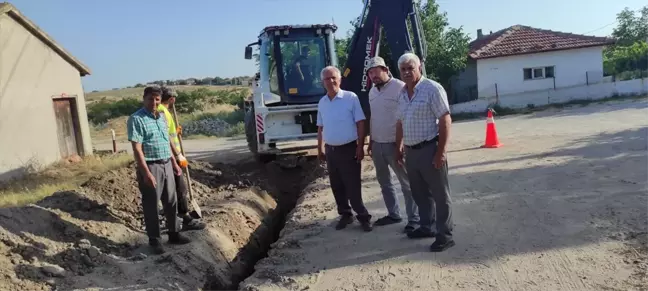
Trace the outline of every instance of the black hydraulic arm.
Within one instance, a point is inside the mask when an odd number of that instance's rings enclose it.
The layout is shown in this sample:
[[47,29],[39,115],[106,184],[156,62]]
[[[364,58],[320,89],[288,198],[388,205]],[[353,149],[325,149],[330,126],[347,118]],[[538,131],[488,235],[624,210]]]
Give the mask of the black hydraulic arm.
[[[370,111],[368,97],[368,93],[371,88],[372,84],[367,75],[369,59],[376,56],[379,45],[381,29],[384,29],[385,35],[392,54],[393,67],[397,68],[397,59],[406,52],[415,52],[423,62],[425,58],[425,43],[421,35],[421,28],[414,0],[365,0],[365,7],[358,26],[354,32],[347,49],[348,59],[342,71],[341,88],[357,94],[366,117],[370,118]],[[408,20],[412,27],[413,37],[410,36],[407,26]],[[393,76],[398,77],[398,72],[392,72]],[[413,49],[411,38],[413,38],[415,49]]]

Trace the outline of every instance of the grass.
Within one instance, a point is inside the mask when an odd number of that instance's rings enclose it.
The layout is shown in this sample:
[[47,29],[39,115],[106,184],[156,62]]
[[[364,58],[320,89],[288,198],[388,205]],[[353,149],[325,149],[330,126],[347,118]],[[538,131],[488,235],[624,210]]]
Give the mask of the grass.
[[[648,95],[642,95],[617,95],[601,99],[595,100],[581,99],[583,100],[573,100],[568,102],[551,104],[540,106],[536,106],[529,104],[526,108],[516,109],[496,105],[492,106],[493,110],[495,111],[495,115],[502,116],[517,114],[528,114],[549,109],[554,109],[580,105],[581,106],[586,106],[592,104],[602,104],[608,102],[615,101],[632,100],[647,99]],[[475,113],[470,112],[466,113],[460,113],[452,114],[452,119],[456,121],[483,118],[486,116],[484,112],[479,112]]]
[[90,156],[77,163],[59,162],[51,165],[39,171],[28,173],[22,177],[0,183],[0,207],[22,206],[27,204],[34,203],[52,194],[57,191],[68,190],[72,190],[78,188],[80,184],[86,181],[93,176],[99,175],[105,172],[123,167],[133,160],[131,155],[125,154],[117,154],[102,157]]

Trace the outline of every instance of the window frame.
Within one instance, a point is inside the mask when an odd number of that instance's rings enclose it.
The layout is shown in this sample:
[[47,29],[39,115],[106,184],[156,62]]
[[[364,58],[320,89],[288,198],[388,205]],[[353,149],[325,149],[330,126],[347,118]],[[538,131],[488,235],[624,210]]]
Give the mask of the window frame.
[[[523,79],[524,81],[528,81],[544,79],[550,79],[555,78],[555,67],[556,66],[552,65],[551,66],[531,67],[527,67],[523,68]],[[547,70],[548,68],[552,68],[551,69],[552,76],[547,77]],[[542,74],[541,73],[541,77],[536,77],[536,70],[541,70]],[[530,78],[527,78],[527,72],[530,72]]]

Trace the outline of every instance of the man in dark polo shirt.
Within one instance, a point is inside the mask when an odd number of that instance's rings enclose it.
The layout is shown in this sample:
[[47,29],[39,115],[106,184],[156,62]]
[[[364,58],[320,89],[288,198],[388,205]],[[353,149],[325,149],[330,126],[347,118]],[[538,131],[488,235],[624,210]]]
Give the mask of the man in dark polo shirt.
[[175,181],[174,175],[179,175],[181,171],[172,154],[172,146],[168,133],[168,126],[164,114],[158,111],[161,100],[162,90],[157,87],[148,87],[144,89],[143,107],[131,115],[127,122],[128,138],[132,145],[135,159],[137,163],[137,179],[142,197],[142,206],[144,214],[146,230],[149,240],[149,244],[155,254],[165,253],[160,241],[161,237],[158,214],[158,200],[162,200],[170,244],[185,244],[191,241],[179,233],[179,225],[177,219],[177,203]]

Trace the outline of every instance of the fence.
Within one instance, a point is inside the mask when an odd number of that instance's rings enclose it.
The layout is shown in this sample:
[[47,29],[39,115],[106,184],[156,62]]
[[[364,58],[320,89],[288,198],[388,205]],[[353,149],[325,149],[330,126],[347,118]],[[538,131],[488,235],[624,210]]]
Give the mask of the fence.
[[544,106],[544,105],[565,103],[578,100],[598,100],[621,95],[627,95],[648,94],[648,78],[633,79],[620,81],[612,76],[597,78],[597,83],[592,83],[584,85],[552,89],[541,90],[503,95],[499,94],[491,97],[482,98],[472,101],[450,105],[453,113],[468,113],[483,112],[490,106],[496,104],[502,107],[517,109],[534,106]]

